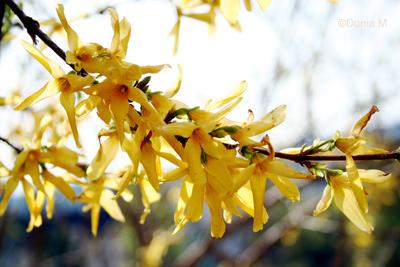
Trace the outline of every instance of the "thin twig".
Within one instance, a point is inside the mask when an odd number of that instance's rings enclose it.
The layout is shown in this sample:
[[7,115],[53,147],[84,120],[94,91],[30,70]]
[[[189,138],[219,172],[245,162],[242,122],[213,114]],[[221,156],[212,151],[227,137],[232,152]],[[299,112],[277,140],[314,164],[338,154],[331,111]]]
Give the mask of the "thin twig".
[[[33,19],[32,17],[26,15],[14,1],[10,0],[5,0],[6,3],[14,13],[20,20],[35,44],[37,44],[36,36],[40,39],[74,70],[76,71],[75,66],[66,62],[66,54],[63,49],[60,48],[56,43],[51,40],[49,36],[40,29],[40,25],[38,21]],[[87,75],[86,71],[82,69],[79,73],[83,76]]]
[[288,230],[299,227],[300,224],[308,220],[310,212],[314,209],[315,205],[315,199],[309,199],[303,206],[294,208],[290,211],[280,220],[271,226],[263,233],[261,237],[254,241],[236,257],[235,262],[235,266],[253,266],[257,262],[262,259],[272,246],[282,239],[282,238]]
[[3,21],[5,14],[5,4],[2,0],[0,3],[0,43],[3,37],[2,26],[3,28]]
[[[275,152],[275,157],[289,160],[298,162],[313,161],[346,161],[346,155],[305,155],[301,153],[295,154],[291,154],[279,152]],[[351,157],[356,161],[371,160],[388,160],[395,159],[400,160],[400,152],[396,151],[392,152],[378,154],[364,155],[355,155]],[[270,154],[268,150],[264,148],[255,147],[254,150],[265,155],[269,155]]]
[[14,145],[8,140],[6,138],[0,137],[0,141],[6,144],[16,151],[18,153],[22,152],[22,149]]

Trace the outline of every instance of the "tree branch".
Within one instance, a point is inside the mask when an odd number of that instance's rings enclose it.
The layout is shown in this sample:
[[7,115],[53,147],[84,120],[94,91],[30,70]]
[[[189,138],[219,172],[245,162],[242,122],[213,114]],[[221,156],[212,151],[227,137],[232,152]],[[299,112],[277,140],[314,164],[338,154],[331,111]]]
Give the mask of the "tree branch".
[[16,151],[18,153],[22,152],[22,149],[12,144],[11,142],[4,138],[0,136],[0,141],[6,144]]
[[[275,157],[289,160],[301,163],[301,162],[312,161],[345,161],[347,156],[343,155],[308,155],[303,153],[291,154],[279,152],[275,152]],[[378,154],[362,155],[355,155],[351,157],[356,161],[373,160],[389,160],[394,159],[400,160],[400,151],[391,152]],[[252,149],[262,154],[266,155],[270,155],[270,152],[264,148],[256,147]]]
[[315,199],[311,199],[302,206],[297,207],[291,210],[280,220],[265,230],[261,237],[254,241],[245,249],[241,253],[237,255],[235,262],[235,266],[252,266],[263,258],[272,246],[282,239],[286,232],[292,228],[298,228],[299,226],[310,218],[309,215],[315,207]]
[[[51,49],[76,72],[75,66],[66,62],[66,54],[63,49],[60,48],[56,43],[51,40],[49,36],[40,29],[40,25],[38,21],[33,19],[32,17],[26,15],[14,1],[10,0],[5,0],[6,3],[14,13],[20,20],[30,36],[34,44],[37,44],[36,36],[40,39]],[[79,73],[80,75],[84,76],[88,75],[86,71],[82,69]]]
[[5,4],[2,0],[0,3],[0,43],[3,37],[2,26],[3,28],[3,21],[5,14]]

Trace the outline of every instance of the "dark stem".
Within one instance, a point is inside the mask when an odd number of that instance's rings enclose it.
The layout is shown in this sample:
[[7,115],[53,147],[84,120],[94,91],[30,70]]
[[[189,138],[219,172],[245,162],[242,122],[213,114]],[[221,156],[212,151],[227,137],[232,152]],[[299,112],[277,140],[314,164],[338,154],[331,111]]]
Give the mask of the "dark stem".
[[18,153],[22,152],[22,149],[14,145],[9,141],[6,139],[2,137],[0,137],[0,141],[6,144],[16,151]]
[[[295,154],[290,154],[279,152],[275,152],[275,157],[281,158],[289,160],[298,162],[313,161],[346,161],[346,155],[305,155],[301,153]],[[400,160],[400,152],[391,152],[378,154],[366,155],[356,155],[352,156],[353,159],[358,161],[365,160],[386,160],[395,159]],[[269,155],[270,154],[268,150],[264,148],[255,147],[254,150],[265,155]]]
[[[66,62],[66,55],[63,49],[60,48],[56,43],[51,40],[49,36],[40,29],[40,25],[38,21],[34,20],[33,18],[26,15],[14,1],[10,0],[5,0],[6,3],[14,13],[20,20],[35,44],[37,44],[36,36],[40,39],[51,49],[62,59],[75,71],[74,65]],[[87,72],[82,69],[79,73],[83,76],[87,76]]]
[[3,26],[3,21],[5,14],[5,4],[2,0],[0,3],[0,41],[2,40],[3,36],[2,28]]

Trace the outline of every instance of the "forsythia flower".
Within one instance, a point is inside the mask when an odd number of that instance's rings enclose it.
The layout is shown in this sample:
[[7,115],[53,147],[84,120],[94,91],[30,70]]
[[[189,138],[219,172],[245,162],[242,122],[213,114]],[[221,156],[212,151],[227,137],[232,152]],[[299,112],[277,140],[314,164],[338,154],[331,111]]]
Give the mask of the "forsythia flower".
[[368,113],[363,116],[353,127],[351,131],[351,136],[347,137],[342,137],[339,133],[335,143],[336,147],[346,155],[346,172],[340,175],[328,175],[328,184],[324,191],[323,195],[314,212],[314,215],[318,215],[329,207],[333,198],[336,205],[350,221],[360,229],[368,233],[372,232],[373,228],[366,220],[365,215],[368,211],[368,204],[363,186],[363,182],[372,183],[382,182],[390,177],[390,174],[377,170],[361,170],[357,169],[355,162],[352,156],[360,154],[373,154],[384,153],[387,151],[382,149],[369,147],[365,145],[365,140],[361,138],[361,133],[374,113],[378,111],[377,107],[373,106]]
[[157,114],[157,112],[154,108],[148,101],[146,96],[140,89],[123,84],[115,83],[107,79],[106,80],[89,88],[85,92],[94,96],[98,96],[95,106],[97,107],[99,116],[107,123],[109,123],[111,117],[113,118],[117,129],[119,139],[122,145],[124,138],[124,122],[129,112],[130,102],[134,101],[140,104],[142,108],[153,114]]
[[[176,5],[177,20],[170,32],[170,36],[174,37],[174,46],[173,50],[174,54],[176,54],[178,47],[179,38],[181,21],[181,17],[185,17],[190,18],[207,23],[209,27],[209,31],[210,33],[214,32],[215,28],[215,24],[216,10],[219,9],[226,20],[232,27],[240,31],[241,28],[238,19],[240,8],[240,0],[182,0]],[[271,4],[272,0],[257,0],[259,7],[264,11]],[[198,7],[203,7],[208,5],[209,9],[207,12],[193,12],[192,10]],[[250,11],[252,10],[251,0],[243,0],[244,4],[247,10]]]
[[[47,128],[51,121],[50,117],[45,117],[41,122],[40,126],[34,135],[34,139],[32,144],[26,144],[21,152],[17,155],[14,166],[10,171],[6,170],[7,172],[3,171],[5,175],[10,177],[7,181],[4,194],[0,206],[0,215],[3,215],[7,208],[11,195],[15,190],[19,182],[21,182],[24,190],[26,200],[31,217],[27,230],[29,232],[35,227],[39,227],[42,223],[41,211],[43,207],[44,200],[46,196],[48,197],[47,208],[47,214],[49,218],[52,218],[54,198],[54,186],[69,199],[73,201],[75,197],[74,191],[64,179],[53,175],[48,170],[44,168],[44,164],[52,164],[78,176],[83,176],[83,170],[77,165],[78,155],[74,152],[65,147],[41,147],[41,140],[44,132]],[[26,177],[28,174],[34,186],[30,183]],[[37,191],[35,199],[35,187]]]
[[[208,101],[204,108],[190,107],[172,98],[180,88],[181,80],[180,68],[177,84],[162,94],[149,89],[151,76],[141,76],[159,72],[165,65],[141,66],[125,61],[132,27],[124,17],[121,21],[115,10],[109,9],[114,34],[109,49],[95,43],[83,44],[65,18],[63,6],[58,4],[57,11],[62,26],[67,34],[69,50],[66,55],[66,61],[74,66],[79,73],[64,74],[60,68],[31,45],[24,43],[26,50],[48,70],[54,79],[20,103],[15,109],[23,109],[46,97],[60,93],[60,101],[67,114],[67,119],[55,107],[34,112],[35,131],[33,141],[26,144],[16,157],[14,166],[10,170],[0,162],[0,177],[6,177],[5,189],[0,204],[0,214],[4,214],[11,196],[18,184],[22,184],[30,215],[28,231],[42,224],[42,211],[46,202],[47,218],[53,215],[55,190],[59,191],[70,200],[84,203],[83,211],[91,211],[91,226],[93,235],[97,235],[100,212],[102,208],[115,220],[123,222],[125,218],[117,202],[119,197],[129,202],[133,196],[128,189],[132,184],[138,187],[144,209],[139,222],[144,223],[151,210],[151,205],[161,199],[160,184],[181,180],[180,192],[174,215],[175,233],[189,222],[196,222],[203,217],[204,202],[208,207],[211,221],[211,237],[222,237],[233,216],[242,217],[242,211],[253,217],[253,231],[262,230],[269,217],[264,203],[267,179],[271,181],[283,195],[291,201],[300,201],[300,191],[290,179],[315,179],[314,175],[297,171],[278,158],[265,132],[281,124],[285,119],[286,105],[279,106],[255,122],[251,111],[247,123],[234,122],[225,117],[241,102],[247,83],[242,81],[231,94],[217,101]],[[364,216],[368,209],[362,182],[377,182],[387,179],[389,175],[377,170],[358,170],[353,159],[354,155],[381,153],[386,151],[365,146],[361,132],[377,108],[373,107],[353,128],[349,137],[343,137],[339,134],[334,138],[324,141],[317,141],[311,146],[293,150],[292,154],[300,156],[329,152],[336,148],[346,155],[346,172],[335,172],[305,160],[298,161],[313,173],[326,177],[328,184],[314,214],[317,215],[327,209],[333,200],[341,211],[362,230],[369,232],[372,228]],[[97,115],[105,124],[105,128],[98,133],[99,149],[89,165],[78,164],[78,154],[63,145],[71,132],[76,143],[80,147],[76,119],[94,110],[98,111]],[[178,16],[187,16],[213,24],[217,7],[230,23],[238,27],[239,0],[199,1],[184,1],[178,11]],[[113,172],[107,169],[121,150],[131,159],[127,166]],[[182,12],[185,5],[192,7],[205,4],[210,6],[210,12],[203,14]],[[146,251],[162,251],[165,247],[165,240],[155,240]],[[46,144],[42,146],[42,137],[47,130],[52,130]],[[271,2],[267,0],[258,0],[259,6],[263,9]],[[13,103],[11,98],[0,98],[0,105]],[[88,96],[75,106],[75,96],[81,97],[81,93]],[[50,167],[62,169],[67,172],[57,176]],[[77,198],[70,184],[76,185],[80,190]],[[251,1],[245,0],[246,9],[251,9]],[[43,113],[53,113],[53,117],[43,117]],[[15,131],[14,135],[21,136],[21,131]],[[261,142],[254,140],[262,134]],[[171,166],[168,172],[162,167]]]
[[[325,188],[322,197],[312,215],[317,216],[329,208],[333,199],[338,209],[356,226],[363,231],[370,233],[373,229],[372,225],[367,220],[365,217],[365,212],[361,209],[355,193],[348,173],[345,172],[341,175],[329,177],[329,183]],[[363,170],[359,169],[358,171],[361,182],[372,183],[378,183],[383,182],[390,178],[390,174],[377,170]]]
[[353,159],[351,155],[364,154],[376,154],[388,152],[386,150],[378,148],[372,148],[365,145],[366,141],[361,137],[361,133],[369,121],[371,117],[374,113],[378,112],[380,110],[375,106],[373,106],[368,113],[363,116],[353,127],[351,131],[351,136],[347,137],[343,137],[339,136],[336,141],[336,147],[343,152],[346,156],[346,168],[351,184],[350,184],[354,192],[359,205],[361,209],[364,213],[368,213],[368,205],[362,183],[357,168]]
[[250,178],[250,186],[253,194],[254,210],[254,216],[253,231],[259,231],[263,229],[263,225],[267,222],[268,218],[264,206],[264,196],[267,179],[270,179],[280,192],[292,201],[300,201],[300,193],[296,185],[288,179],[290,178],[305,179],[313,179],[314,176],[302,173],[295,170],[286,165],[282,162],[275,159],[271,159],[270,157],[262,157],[259,155],[255,155],[252,160],[254,168],[253,172]]
[[109,9],[112,21],[112,26],[114,30],[114,34],[110,49],[102,47],[101,45],[93,43],[87,44],[82,44],[76,32],[71,27],[65,17],[64,8],[60,3],[57,7],[57,12],[60,20],[67,34],[69,50],[66,54],[68,63],[73,64],[78,71],[82,68],[89,72],[102,74],[108,78],[127,83],[139,80],[142,74],[151,73],[156,73],[166,66],[165,65],[155,66],[146,66],[142,67],[122,60],[125,56],[127,51],[131,29],[129,22],[125,18],[120,21],[117,14],[114,9]]
[[67,114],[75,141],[78,147],[80,147],[80,145],[76,123],[75,112],[75,97],[74,93],[93,83],[94,79],[90,76],[81,77],[81,76],[74,74],[64,74],[60,67],[50,60],[39,51],[31,45],[23,41],[24,48],[53,76],[54,80],[50,82],[21,102],[15,109],[20,110],[24,109],[43,99],[58,93],[60,93],[60,102],[64,108]]
[[[82,208],[84,212],[91,210],[91,225],[92,233],[95,237],[97,234],[99,221],[100,211],[101,207],[114,219],[121,222],[125,222],[125,218],[121,211],[117,202],[111,189],[117,189],[118,185],[118,178],[112,175],[104,174],[96,180],[82,185],[84,189],[76,199],[82,202],[87,204]],[[133,196],[130,192],[126,190],[122,196],[126,201],[131,201]]]
[[[231,214],[240,215],[235,207],[236,205],[244,206],[247,201],[242,199],[236,194],[240,188],[246,185],[250,185],[251,204],[245,210],[254,217],[254,231],[261,230],[267,219],[267,215],[264,205],[264,197],[266,178],[269,177],[288,198],[294,201],[299,199],[299,193],[296,186],[285,177],[308,179],[313,176],[297,172],[280,162],[271,159],[259,160],[260,162],[249,166],[245,160],[236,158],[236,150],[229,150],[221,143],[212,137],[229,135],[241,145],[255,144],[248,137],[264,132],[282,122],[284,118],[285,106],[281,106],[267,115],[263,120],[248,125],[234,127],[226,126],[216,128],[221,125],[229,125],[230,121],[224,119],[225,115],[242,100],[240,96],[245,89],[246,83],[242,83],[230,96],[218,101],[210,102],[205,106],[209,109],[224,107],[219,111],[215,113],[198,109],[192,110],[187,114],[194,122],[174,122],[160,128],[160,134],[169,133],[187,138],[184,149],[183,159],[187,166],[180,167],[164,178],[174,179],[187,175],[182,186],[181,196],[175,213],[176,231],[180,229],[189,221],[195,222],[202,217],[203,207],[203,201],[205,200],[210,209],[211,217],[211,233],[213,237],[221,237],[225,230],[225,226],[222,212],[224,208]],[[233,176],[232,180],[226,178]]]

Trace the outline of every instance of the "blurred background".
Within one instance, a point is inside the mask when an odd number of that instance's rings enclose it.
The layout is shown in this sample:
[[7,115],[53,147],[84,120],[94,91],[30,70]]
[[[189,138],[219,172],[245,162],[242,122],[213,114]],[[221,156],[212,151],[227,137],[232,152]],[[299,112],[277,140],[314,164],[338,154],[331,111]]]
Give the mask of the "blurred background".
[[[183,80],[181,90],[175,98],[193,106],[204,105],[207,100],[224,96],[243,80],[247,80],[249,85],[242,103],[229,117],[235,120],[245,121],[250,108],[257,119],[279,104],[288,104],[287,120],[281,126],[269,132],[273,144],[279,149],[310,143],[316,138],[330,138],[337,130],[347,135],[353,123],[374,104],[381,108],[367,127],[369,141],[389,150],[398,149],[400,138],[400,77],[397,73],[400,65],[400,1],[383,1],[339,0],[336,4],[323,0],[304,1],[292,0],[274,1],[264,13],[255,5],[251,13],[242,6],[239,16],[242,31],[234,30],[218,12],[215,32],[210,36],[207,24],[188,18],[182,18],[178,54],[173,55],[173,41],[168,35],[177,19],[174,2],[150,0],[113,0],[83,1],[64,1],[67,18],[72,19],[72,25],[85,42],[96,42],[108,47],[112,37],[111,23],[105,8],[113,7],[132,24],[132,36],[126,60],[141,65],[164,64],[182,64]],[[245,217],[233,221],[223,239],[210,239],[208,214],[197,224],[189,225],[178,234],[173,236],[173,214],[179,190],[172,185],[163,187],[162,200],[154,205],[145,225],[137,223],[143,208],[137,191],[131,204],[121,203],[127,222],[123,224],[117,223],[102,212],[98,238],[90,234],[90,217],[59,195],[56,201],[54,218],[29,234],[24,231],[30,216],[22,197],[14,196],[6,213],[0,220],[0,266],[272,266],[298,267],[303,266],[400,266],[400,239],[399,164],[391,161],[361,163],[360,168],[377,168],[394,173],[391,181],[366,187],[370,201],[370,220],[374,222],[375,230],[370,236],[358,231],[333,207],[320,217],[311,217],[312,212],[322,193],[325,182],[300,183],[302,199],[298,204],[289,203],[272,187],[267,192],[265,202],[271,219],[262,232],[252,233],[251,220]],[[29,37],[21,28],[17,18],[10,17],[8,34],[2,37],[0,52],[0,96],[8,96],[18,89],[24,97],[37,89],[48,79],[47,73],[29,57],[20,44],[21,39],[29,41]],[[44,32],[52,33],[53,40],[66,50],[67,46],[62,32],[50,19],[56,19],[55,5],[58,1],[21,1],[25,12],[43,23]],[[81,122],[83,150],[88,159],[93,157],[98,147],[96,134],[103,124],[94,117]],[[0,107],[0,136],[11,136],[14,130],[29,121],[24,113],[12,111],[12,107]],[[172,68],[154,76],[149,86],[155,91],[164,90],[174,82],[176,69]],[[13,151],[0,142],[0,161],[11,167],[14,158]],[[70,71],[50,50],[44,49],[45,54]],[[336,168],[344,168],[343,164],[336,164]]]

